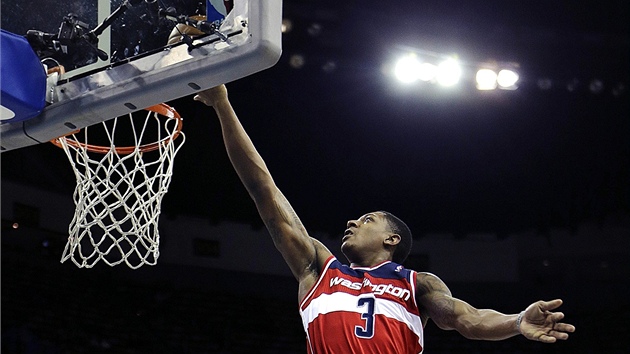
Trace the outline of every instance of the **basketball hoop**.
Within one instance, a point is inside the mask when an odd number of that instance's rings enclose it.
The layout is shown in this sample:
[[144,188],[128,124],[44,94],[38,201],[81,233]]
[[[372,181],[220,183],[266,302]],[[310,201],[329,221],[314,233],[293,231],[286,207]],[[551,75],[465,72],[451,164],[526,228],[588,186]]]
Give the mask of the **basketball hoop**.
[[[115,118],[52,140],[53,144],[64,149],[77,179],[77,185],[73,197],[76,206],[74,216],[69,227],[69,237],[61,259],[62,263],[70,259],[79,267],[92,268],[100,259],[111,267],[124,262],[134,270],[145,264],[155,265],[159,256],[159,239],[158,224],[162,198],[166,194],[172,177],[174,157],[186,140],[182,131],[182,117],[173,109],[164,103],[124,116]],[[182,139],[176,140],[181,135]]]

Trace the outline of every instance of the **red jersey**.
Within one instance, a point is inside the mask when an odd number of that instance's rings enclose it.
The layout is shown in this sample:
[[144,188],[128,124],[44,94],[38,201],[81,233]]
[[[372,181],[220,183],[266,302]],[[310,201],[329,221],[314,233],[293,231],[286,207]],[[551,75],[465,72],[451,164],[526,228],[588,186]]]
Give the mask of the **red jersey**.
[[406,354],[417,354],[423,352],[423,327],[415,296],[415,286],[416,272],[395,263],[387,261],[371,268],[350,267],[340,262],[332,255],[327,261],[317,282],[300,304],[300,313],[307,338],[307,350],[309,354],[387,353]]

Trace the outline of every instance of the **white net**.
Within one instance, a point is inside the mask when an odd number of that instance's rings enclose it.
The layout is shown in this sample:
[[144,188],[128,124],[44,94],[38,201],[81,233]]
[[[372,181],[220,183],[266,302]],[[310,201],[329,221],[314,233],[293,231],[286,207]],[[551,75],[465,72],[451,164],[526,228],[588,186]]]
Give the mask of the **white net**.
[[[181,119],[173,109],[163,104],[146,109],[155,111],[141,111],[86,128],[80,132],[52,141],[64,149],[76,176],[77,184],[73,197],[76,207],[75,214],[69,226],[69,237],[60,262],[70,259],[79,267],[91,268],[101,260],[111,267],[124,262],[134,270],[145,264],[155,265],[159,256],[159,239],[158,224],[162,199],[167,192],[172,176],[174,158],[186,139],[181,131]],[[150,144],[144,144],[145,140],[154,141]]]

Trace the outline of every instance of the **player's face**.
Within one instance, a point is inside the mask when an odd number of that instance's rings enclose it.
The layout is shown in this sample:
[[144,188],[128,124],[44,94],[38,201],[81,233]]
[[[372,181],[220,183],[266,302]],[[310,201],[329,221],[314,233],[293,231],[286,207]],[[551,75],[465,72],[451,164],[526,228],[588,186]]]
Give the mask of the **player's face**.
[[383,213],[377,212],[374,212],[363,215],[358,220],[349,220],[347,223],[347,228],[343,234],[341,250],[351,261],[358,255],[366,256],[368,253],[380,251],[383,246],[383,242],[390,232],[388,223]]

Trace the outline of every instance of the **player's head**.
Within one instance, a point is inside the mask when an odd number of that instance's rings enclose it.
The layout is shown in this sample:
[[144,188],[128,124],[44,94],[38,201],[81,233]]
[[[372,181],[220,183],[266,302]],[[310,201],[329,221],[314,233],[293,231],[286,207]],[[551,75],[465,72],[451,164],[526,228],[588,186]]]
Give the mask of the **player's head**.
[[406,258],[411,250],[412,240],[411,232],[405,223],[397,217],[390,213],[385,211],[378,211],[365,214],[358,219],[348,221],[346,230],[342,239],[342,243],[341,250],[350,262],[359,263],[372,258],[380,253],[387,254],[387,258],[397,263],[402,263]]

